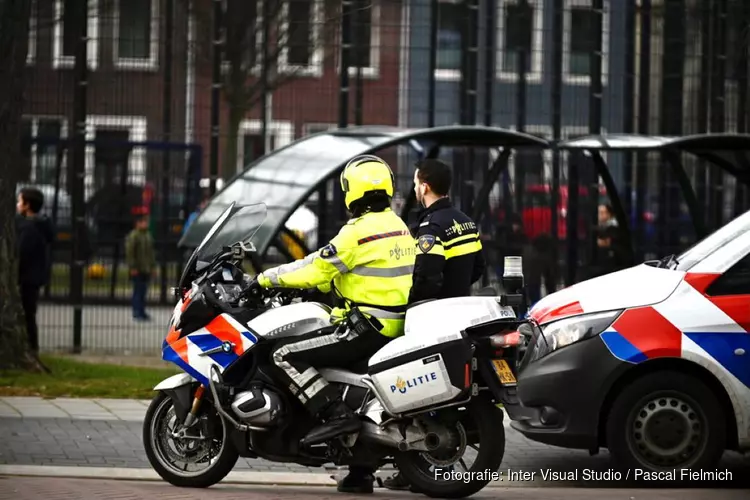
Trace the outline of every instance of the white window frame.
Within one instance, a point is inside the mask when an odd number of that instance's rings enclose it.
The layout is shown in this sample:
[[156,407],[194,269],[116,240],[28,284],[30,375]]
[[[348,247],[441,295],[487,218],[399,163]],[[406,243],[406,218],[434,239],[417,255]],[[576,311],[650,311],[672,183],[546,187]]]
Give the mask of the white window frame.
[[[86,120],[86,141],[93,141],[96,135],[96,131],[101,129],[110,130],[127,130],[129,133],[128,142],[143,142],[147,140],[147,117],[141,116],[95,115],[87,115]],[[146,165],[147,161],[145,147],[134,147],[130,154],[128,166],[128,180],[134,184],[144,186],[146,181]],[[94,184],[95,146],[87,144],[85,150],[85,193],[86,200],[91,196]]]
[[[527,0],[533,10],[531,33],[531,40],[530,69],[526,74],[526,81],[530,83],[541,83],[543,77],[544,41],[544,0]],[[519,4],[519,0],[499,0],[497,10],[497,18],[498,22],[497,29],[496,75],[499,80],[506,82],[518,82],[518,72],[507,72],[503,70],[506,50],[505,45],[505,15],[506,7]]]
[[28,65],[33,65],[36,59],[37,44],[38,14],[38,4],[37,0],[31,0],[30,22],[29,29],[28,49],[26,63]]
[[[302,132],[303,136],[314,135],[312,134],[322,133],[326,131],[334,130],[338,128],[338,124],[334,123],[316,122],[311,122],[302,124]],[[314,127],[326,127],[326,130],[314,131],[309,130]]]
[[[312,10],[310,21],[310,32],[312,40],[313,49],[309,65],[294,65],[288,64],[288,55],[289,49],[288,35],[286,40],[280,51],[278,59],[278,71],[281,73],[292,73],[299,76],[321,77],[323,73],[323,55],[324,47],[321,46],[321,36],[320,34],[321,26],[324,22],[324,6],[322,0],[312,0],[310,5]],[[281,33],[289,33],[289,8],[290,0],[285,0],[282,6],[281,19]]]
[[[244,135],[255,135],[260,136],[262,132],[262,121],[257,119],[245,119],[240,122],[238,133],[237,149],[236,164],[237,172],[241,172],[245,166],[243,163],[244,157]],[[267,126],[268,134],[275,137],[274,146],[273,151],[289,144],[294,140],[294,124],[290,121],[268,121]]]
[[[68,120],[65,116],[59,115],[23,115],[22,119],[27,120],[31,122],[31,136],[33,140],[38,137],[39,121],[47,120],[52,121],[52,120],[60,122],[61,126],[60,133],[60,140],[68,138]],[[37,183],[37,178],[38,161],[37,154],[38,146],[36,142],[32,142],[31,147],[31,160],[30,183]],[[66,177],[67,155],[63,153],[61,167],[61,184],[64,184]]]
[[[262,72],[262,46],[263,38],[261,14],[263,6],[262,7],[263,0],[256,0],[256,18],[255,22],[256,26],[255,28],[256,32],[256,53],[258,54],[258,58],[256,58],[256,63],[253,68],[248,73],[253,76],[260,76]],[[226,75],[230,69],[229,61],[224,60],[221,64],[221,69],[222,75]],[[273,61],[269,61],[272,65]]]
[[[565,0],[564,4],[563,29],[563,83],[570,85],[591,85],[591,76],[575,75],[570,73],[571,38],[572,20],[572,13],[571,9],[578,8],[593,8],[593,4],[592,0]],[[601,70],[602,86],[607,85],[609,68],[610,20],[611,13],[609,0],[603,0],[602,25],[602,61]]]
[[[436,68],[434,72],[434,79],[441,81],[459,81],[461,78],[461,69],[440,69]],[[438,0],[438,4],[462,4],[461,0]],[[434,15],[438,17],[439,12],[435,12]],[[435,20],[439,23],[439,20],[440,19]],[[438,32],[439,30],[439,24],[438,25]],[[437,52],[437,46],[436,49]]]
[[[64,29],[63,22],[63,0],[55,0],[53,39],[53,46],[52,63],[54,69],[73,68],[75,63],[75,56],[63,56],[63,33]],[[88,43],[88,64],[90,69],[96,70],[98,65],[99,13],[99,0],[88,0],[88,25],[87,29]]]
[[127,70],[136,70],[157,71],[159,63],[160,9],[160,0],[150,0],[150,8],[151,12],[150,21],[151,26],[150,31],[149,58],[119,58],[119,46],[120,36],[119,32],[120,12],[120,2],[129,0],[115,0],[113,10],[113,64],[115,68]]
[[[371,0],[371,17],[370,58],[370,66],[361,68],[362,77],[366,79],[378,79],[380,75],[380,40],[381,18],[381,0]],[[339,41],[337,55],[337,74],[341,72],[341,54],[342,36],[340,28],[338,34]],[[348,69],[350,78],[356,77],[357,73],[357,66],[350,66]],[[352,42],[352,50],[354,46]]]

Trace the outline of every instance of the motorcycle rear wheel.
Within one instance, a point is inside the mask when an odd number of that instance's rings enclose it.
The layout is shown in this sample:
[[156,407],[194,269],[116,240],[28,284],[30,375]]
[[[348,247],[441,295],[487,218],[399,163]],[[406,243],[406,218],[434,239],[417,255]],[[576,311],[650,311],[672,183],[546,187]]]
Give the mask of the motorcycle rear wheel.
[[[457,477],[452,480],[441,480],[438,474],[444,479],[449,467],[454,470],[455,464],[463,461],[463,455],[457,458],[452,465],[436,466],[434,471],[424,470],[432,464],[419,452],[398,453],[395,457],[397,467],[412,486],[413,491],[435,498],[463,498],[468,497],[482,490],[493,478],[486,471],[499,471],[504,456],[505,444],[505,430],[502,424],[504,414],[489,399],[480,396],[473,399],[467,406],[465,412],[473,428],[467,432],[469,446],[477,444],[477,457],[472,466],[465,471],[455,471],[466,475],[467,472],[473,475],[468,481]],[[462,418],[463,424],[468,423]],[[438,468],[443,471],[438,473]]]
[[[212,406],[202,418],[210,420],[211,428],[220,430],[217,436],[211,435],[203,436],[201,420],[187,431],[192,435],[199,431],[203,440],[184,439],[172,437],[170,433],[180,428],[182,423],[174,415],[172,399],[164,393],[160,392],[153,399],[146,413],[143,429],[143,442],[147,457],[154,470],[166,481],[177,487],[205,488],[220,482],[234,467],[240,455],[228,439],[227,428]],[[202,452],[208,453],[208,463],[205,469],[198,471],[186,471],[191,461],[197,463],[203,460]],[[211,450],[218,447],[218,451],[212,457]],[[178,460],[184,462],[184,468],[177,465]],[[170,421],[175,422],[170,430]],[[169,449],[170,445],[176,449]]]

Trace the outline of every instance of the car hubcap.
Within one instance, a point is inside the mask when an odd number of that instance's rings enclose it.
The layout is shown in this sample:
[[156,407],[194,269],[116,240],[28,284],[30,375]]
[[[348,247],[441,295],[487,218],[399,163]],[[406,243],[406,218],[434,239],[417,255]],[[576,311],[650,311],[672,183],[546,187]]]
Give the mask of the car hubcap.
[[636,452],[644,462],[657,466],[672,466],[686,464],[696,457],[703,450],[705,433],[703,416],[683,399],[672,396],[665,396],[652,399],[642,406],[635,416],[632,427],[631,436]]

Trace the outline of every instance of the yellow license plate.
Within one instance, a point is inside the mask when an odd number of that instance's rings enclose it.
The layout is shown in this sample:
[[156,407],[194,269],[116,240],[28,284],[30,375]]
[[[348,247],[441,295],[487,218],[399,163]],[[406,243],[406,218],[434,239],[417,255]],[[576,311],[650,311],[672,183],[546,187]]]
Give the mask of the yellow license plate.
[[493,360],[492,363],[499,380],[504,384],[516,384],[517,381],[510,368],[506,360]]

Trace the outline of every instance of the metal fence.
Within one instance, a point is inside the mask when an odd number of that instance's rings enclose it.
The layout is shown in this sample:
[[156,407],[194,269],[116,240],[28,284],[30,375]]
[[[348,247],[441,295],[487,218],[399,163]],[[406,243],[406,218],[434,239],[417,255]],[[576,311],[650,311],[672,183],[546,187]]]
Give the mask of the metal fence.
[[[423,127],[451,124],[483,124],[515,129],[557,141],[590,133],[634,133],[662,135],[747,131],[750,4],[742,0],[350,0],[222,0],[35,0],[27,72],[24,184],[40,186],[47,195],[47,208],[55,213],[60,237],[53,276],[39,313],[43,349],[69,349],[76,339],[83,350],[158,350],[171,298],[166,293],[183,256],[173,246],[183,223],[201,199],[200,188],[211,192],[257,157],[312,132],[360,124]],[[555,283],[566,283],[575,269],[586,269],[594,248],[597,205],[608,198],[587,158],[555,150],[514,152],[508,171],[492,190],[484,230],[488,248],[506,244],[512,215],[520,216],[529,239],[547,234],[557,267]],[[605,153],[614,181],[635,227],[635,258],[672,252],[696,240],[677,196],[678,181],[657,154]],[[160,264],[149,295],[155,318],[151,324],[133,324],[127,303],[131,288],[123,271],[121,239],[132,224],[132,207],[149,206]],[[747,191],[735,190],[733,178],[696,160],[687,158],[683,164],[714,229],[747,204]],[[457,168],[456,197],[469,195],[474,179],[470,172],[490,169],[497,152],[445,151],[440,154]],[[580,249],[571,263],[566,226],[550,215],[571,213],[567,189],[571,162],[579,162]],[[403,197],[410,189],[412,154],[392,155]]]

